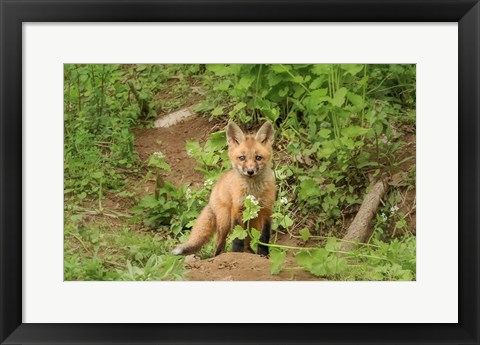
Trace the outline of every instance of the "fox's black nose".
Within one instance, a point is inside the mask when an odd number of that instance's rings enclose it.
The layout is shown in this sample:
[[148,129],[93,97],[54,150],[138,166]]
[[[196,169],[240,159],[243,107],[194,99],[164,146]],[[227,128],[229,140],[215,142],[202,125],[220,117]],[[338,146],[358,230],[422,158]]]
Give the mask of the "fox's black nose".
[[250,175],[250,176],[254,174],[254,170],[247,170],[248,175]]

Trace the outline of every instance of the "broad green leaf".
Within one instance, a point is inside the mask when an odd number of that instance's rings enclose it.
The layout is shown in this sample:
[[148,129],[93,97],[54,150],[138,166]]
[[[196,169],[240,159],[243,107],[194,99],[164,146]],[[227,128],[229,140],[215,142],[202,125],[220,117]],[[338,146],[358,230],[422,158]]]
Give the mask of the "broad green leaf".
[[256,252],[258,247],[258,243],[260,238],[261,233],[257,229],[253,228],[251,230],[250,228],[251,237],[251,241],[250,245],[252,249]]
[[217,107],[213,110],[211,114],[215,116],[222,115],[223,115],[223,111],[224,107],[223,106],[219,106]]
[[225,148],[227,144],[226,140],[226,136],[225,129],[221,131],[215,132],[211,134],[205,146],[210,151],[217,151]]
[[228,90],[231,84],[230,81],[226,80],[224,80],[215,84],[214,89],[215,90],[221,91],[225,91]]
[[330,71],[330,65],[328,64],[317,64],[312,67],[312,72],[317,75],[328,75]]
[[303,250],[301,251],[295,255],[295,258],[298,264],[303,267],[309,270],[311,267],[314,261],[313,257],[310,253],[310,252],[306,250]]
[[303,228],[303,229],[299,231],[300,236],[301,234],[302,240],[307,241],[311,236],[310,232],[308,228]]
[[331,131],[330,129],[326,128],[321,128],[319,132],[318,131],[319,136],[325,139],[328,139],[330,137]]
[[286,214],[281,219],[279,223],[283,228],[288,228],[293,225],[294,221]]
[[334,106],[341,107],[345,101],[345,97],[347,93],[347,90],[344,86],[336,91],[332,99],[331,98],[331,102]]
[[360,64],[344,64],[340,65],[340,68],[345,71],[344,74],[350,74],[354,76],[364,69],[364,65]]
[[286,73],[290,70],[290,66],[289,65],[273,64],[274,65],[270,65],[271,70],[275,72],[276,73]]
[[240,102],[236,104],[233,109],[236,111],[238,111],[246,107],[246,103],[242,102]]
[[315,79],[314,79],[310,85],[309,88],[312,89],[316,89],[322,85],[326,79],[325,77],[319,77]]
[[285,87],[279,90],[278,94],[280,97],[284,97],[288,94],[289,88],[290,87],[286,86]]
[[243,76],[239,81],[235,88],[244,90],[248,89],[251,86],[253,82],[256,78],[255,76]]
[[91,176],[96,179],[100,179],[100,178],[104,177],[104,175],[102,171],[98,171],[93,173],[92,174]]
[[270,259],[270,271],[272,275],[274,275],[279,274],[281,270],[281,266],[283,263],[286,257],[286,252],[282,250],[276,248],[272,248],[270,251],[269,255]]
[[233,230],[231,237],[241,239],[241,240],[246,238],[248,234],[246,230],[241,227],[240,225],[236,225]]
[[340,247],[340,245],[335,238],[331,237],[329,238],[328,238],[326,243],[325,248],[327,251],[334,252],[338,251]]
[[328,158],[337,150],[333,147],[330,146],[326,146],[321,148],[317,151],[317,157],[320,158]]
[[347,95],[348,100],[355,106],[358,107],[363,108],[364,106],[364,102],[363,97],[358,95],[351,92],[348,92]]
[[317,197],[320,193],[319,187],[315,180],[311,179],[306,179],[301,182],[300,187],[299,196],[301,200],[305,200],[313,197]]
[[221,64],[207,64],[206,67],[206,69],[211,71],[214,73],[218,76],[224,76],[231,75],[233,72],[233,70],[228,66]]
[[342,135],[346,136],[348,138],[353,138],[366,134],[369,130],[368,128],[364,128],[359,126],[351,125],[341,130]]
[[147,195],[140,200],[139,205],[140,206],[145,208],[149,208],[156,207],[159,205],[159,201],[156,199],[155,195]]

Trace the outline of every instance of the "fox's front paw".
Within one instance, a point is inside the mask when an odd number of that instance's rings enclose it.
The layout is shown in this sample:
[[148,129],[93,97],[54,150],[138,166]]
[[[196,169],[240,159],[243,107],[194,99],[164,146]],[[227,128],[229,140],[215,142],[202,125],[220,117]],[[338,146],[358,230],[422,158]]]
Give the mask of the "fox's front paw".
[[183,254],[183,250],[181,246],[179,246],[177,247],[171,251],[171,254],[176,255],[181,255]]

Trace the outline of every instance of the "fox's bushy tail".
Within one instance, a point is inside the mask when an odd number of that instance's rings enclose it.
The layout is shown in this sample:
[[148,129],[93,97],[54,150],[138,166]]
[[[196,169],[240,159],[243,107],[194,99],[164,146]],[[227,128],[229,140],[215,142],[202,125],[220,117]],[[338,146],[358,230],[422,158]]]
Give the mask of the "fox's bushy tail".
[[198,251],[210,238],[213,234],[215,230],[216,226],[216,222],[215,215],[208,204],[201,212],[192,229],[189,237],[186,243],[178,246],[172,251],[172,254],[177,255],[187,255],[192,254]]

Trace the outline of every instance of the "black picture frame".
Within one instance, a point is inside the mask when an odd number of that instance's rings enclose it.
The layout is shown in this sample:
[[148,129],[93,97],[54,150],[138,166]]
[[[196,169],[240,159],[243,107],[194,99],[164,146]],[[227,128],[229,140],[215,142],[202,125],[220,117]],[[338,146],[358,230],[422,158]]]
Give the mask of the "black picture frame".
[[[5,344],[104,344],[127,343],[149,344],[250,343],[292,344],[297,343],[340,343],[344,344],[377,343],[416,343],[479,344],[479,338],[479,196],[480,34],[480,5],[478,0],[289,0],[180,0],[69,1],[35,0],[0,0],[1,22],[0,83],[0,170],[0,343]],[[458,22],[459,62],[459,209],[459,322],[455,324],[133,324],[25,324],[22,320],[22,22],[169,22],[213,21],[230,22],[432,22]],[[268,321],[268,309],[254,311],[263,313]],[[224,306],[213,306],[221,311]]]

